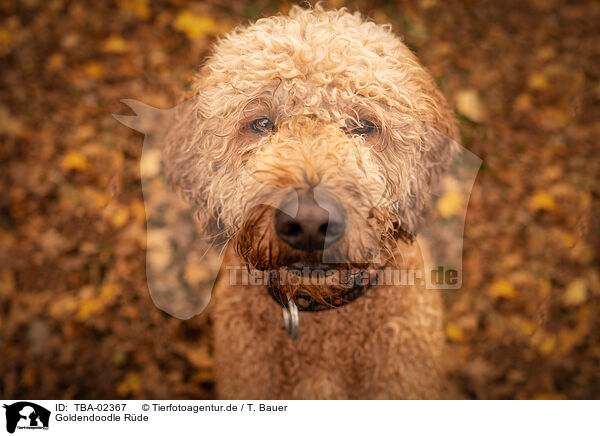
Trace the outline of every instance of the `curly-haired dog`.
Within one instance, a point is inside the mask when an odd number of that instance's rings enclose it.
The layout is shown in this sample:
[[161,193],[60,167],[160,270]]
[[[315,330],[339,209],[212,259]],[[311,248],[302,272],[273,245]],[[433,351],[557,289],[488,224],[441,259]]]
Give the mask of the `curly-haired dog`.
[[[421,253],[417,244],[411,244],[431,195],[431,187],[449,159],[457,132],[452,114],[434,82],[409,49],[389,29],[344,11],[293,8],[289,16],[276,16],[236,30],[220,40],[195,81],[193,113],[175,127],[163,155],[168,179],[197,207],[197,214],[207,235],[232,241],[213,295],[215,373],[219,398],[438,398],[444,395],[440,357],[443,345],[442,306],[439,294],[416,285],[398,286],[376,283],[342,283],[342,277],[368,276],[380,268],[422,269]],[[268,281],[240,286],[231,283],[234,266],[269,272]],[[299,306],[300,334],[295,340],[285,331],[281,306],[287,307],[288,327],[296,334],[295,308]],[[317,270],[325,271],[328,281],[302,280]]]

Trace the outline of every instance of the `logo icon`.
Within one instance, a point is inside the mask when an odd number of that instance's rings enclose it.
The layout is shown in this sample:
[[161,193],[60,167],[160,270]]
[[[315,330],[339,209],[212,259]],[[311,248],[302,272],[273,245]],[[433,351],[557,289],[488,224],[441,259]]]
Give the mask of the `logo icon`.
[[9,433],[14,433],[16,429],[48,429],[50,416],[51,412],[43,407],[31,402],[21,401],[11,404],[13,405],[2,405],[6,410],[6,428]]

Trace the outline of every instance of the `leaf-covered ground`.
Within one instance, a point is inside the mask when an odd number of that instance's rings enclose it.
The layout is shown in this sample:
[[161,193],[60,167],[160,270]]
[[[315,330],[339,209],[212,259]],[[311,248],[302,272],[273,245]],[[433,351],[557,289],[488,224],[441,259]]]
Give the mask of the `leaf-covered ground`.
[[[289,4],[275,1],[206,2],[130,0],[95,2],[57,0],[1,0],[0,5],[0,361],[0,398],[212,398],[212,367],[208,321],[204,315],[184,322],[162,313],[152,304],[145,279],[145,215],[139,176],[142,136],[118,124],[110,114],[127,112],[118,100],[132,97],[161,108],[175,106],[217,35],[251,19],[289,9]],[[595,1],[563,2],[553,0],[368,2],[360,0],[346,4],[382,23],[389,22],[432,72],[444,93],[456,107],[465,146],[484,160],[470,202],[465,231],[464,285],[461,291],[446,292],[446,330],[450,351],[446,365],[461,395],[472,398],[600,398],[600,218],[600,3]]]

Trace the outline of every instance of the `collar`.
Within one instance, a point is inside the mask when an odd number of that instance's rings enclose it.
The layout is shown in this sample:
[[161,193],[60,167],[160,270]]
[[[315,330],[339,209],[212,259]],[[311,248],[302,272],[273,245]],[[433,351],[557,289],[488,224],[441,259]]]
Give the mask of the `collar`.
[[[317,299],[307,294],[297,293],[294,297],[293,302],[300,312],[318,312],[326,310],[336,309],[354,301],[366,293],[377,280],[377,274],[372,274],[367,282],[361,274],[357,274],[354,279],[352,286],[342,288],[337,294],[325,296]],[[290,300],[289,295],[283,295],[276,286],[270,281],[267,285],[267,289],[271,297],[276,303],[285,308],[289,306]]]
[[[369,288],[376,282],[377,278],[375,275],[368,283],[355,282],[353,286],[343,289],[337,294],[317,299],[309,295],[300,293],[295,295],[293,302],[298,311],[309,312],[330,310],[338,308],[347,304],[357,299],[366,293]],[[267,287],[269,293],[276,303],[285,308],[287,308],[291,302],[289,296],[283,296],[279,290],[273,285],[270,282]]]
[[305,294],[298,294],[292,299],[289,294],[284,297],[278,289],[270,283],[266,286],[271,297],[282,307],[283,320],[287,333],[293,341],[299,337],[300,326],[299,311],[308,312],[321,311],[333,309],[343,306],[357,299],[365,293],[377,280],[377,275],[375,275],[365,284],[355,281],[353,286],[343,290],[338,294],[317,299]]

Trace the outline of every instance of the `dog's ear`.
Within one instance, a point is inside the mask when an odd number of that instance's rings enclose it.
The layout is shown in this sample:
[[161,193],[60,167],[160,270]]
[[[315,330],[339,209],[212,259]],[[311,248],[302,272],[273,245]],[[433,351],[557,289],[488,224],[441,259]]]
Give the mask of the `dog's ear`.
[[431,205],[433,194],[439,191],[439,185],[444,172],[452,162],[453,156],[460,153],[458,123],[446,100],[436,87],[432,79],[426,85],[420,119],[416,122],[420,124],[421,137],[415,151],[416,163],[412,168],[407,184],[407,191],[399,207],[399,215],[402,221],[401,226],[403,230],[414,237],[418,234],[424,221],[426,212]]
[[430,117],[426,122],[426,132],[423,144],[425,157],[424,162],[430,188],[435,191],[435,184],[439,182],[439,178],[446,168],[454,155],[460,151],[459,140],[460,142],[458,123],[454,114],[441,92],[433,85],[428,93],[431,97],[427,102],[428,110]]

